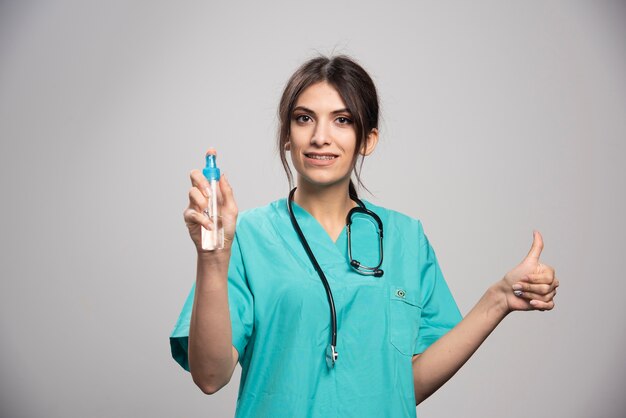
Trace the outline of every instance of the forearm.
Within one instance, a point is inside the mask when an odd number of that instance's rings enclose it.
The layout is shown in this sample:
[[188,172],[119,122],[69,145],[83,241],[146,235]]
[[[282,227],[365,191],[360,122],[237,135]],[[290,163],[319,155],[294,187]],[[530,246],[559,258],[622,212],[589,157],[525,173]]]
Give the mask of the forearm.
[[431,395],[457,372],[495,328],[508,312],[506,303],[502,303],[498,288],[502,283],[498,283],[490,288],[459,324],[433,344],[420,355],[413,360],[413,373],[416,404],[420,403]]
[[213,393],[218,390],[229,381],[235,366],[233,359],[232,333],[228,303],[227,276],[230,251],[221,251],[218,256],[199,253],[198,257],[196,285],[189,334],[189,346],[188,350],[190,371],[194,381],[205,393]]

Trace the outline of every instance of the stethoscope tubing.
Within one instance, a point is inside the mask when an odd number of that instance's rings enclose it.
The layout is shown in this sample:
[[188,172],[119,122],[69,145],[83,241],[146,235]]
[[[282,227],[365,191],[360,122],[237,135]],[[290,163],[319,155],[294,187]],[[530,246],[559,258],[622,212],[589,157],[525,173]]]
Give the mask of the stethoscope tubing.
[[331,314],[331,345],[336,348],[337,336],[337,323],[335,305],[330,286],[326,277],[315,257],[299,225],[293,212],[292,204],[293,198],[296,188],[293,188],[289,194],[288,203],[288,207],[292,223],[295,230],[298,235],[303,246],[308,256],[320,278],[322,282],[326,292]]
[[[383,259],[383,225],[381,219],[373,212],[367,209],[363,203],[354,193],[350,193],[350,198],[356,202],[359,206],[350,210],[346,220],[346,224],[348,244],[348,250],[351,267],[358,272],[365,275],[371,275],[375,277],[380,277],[385,273],[380,269]],[[350,229],[352,222],[351,216],[355,213],[363,213],[372,217],[376,222],[378,227],[379,243],[379,264],[375,267],[362,266],[358,261],[352,259]],[[338,354],[336,350],[337,342],[337,324],[336,311],[331,289],[327,279],[324,273],[306,239],[298,223],[293,210],[292,203],[296,187],[290,191],[287,203],[288,209],[291,221],[304,249],[320,278],[325,289],[329,305],[331,317],[331,342],[326,351],[326,360],[329,368],[333,367],[338,358]]]

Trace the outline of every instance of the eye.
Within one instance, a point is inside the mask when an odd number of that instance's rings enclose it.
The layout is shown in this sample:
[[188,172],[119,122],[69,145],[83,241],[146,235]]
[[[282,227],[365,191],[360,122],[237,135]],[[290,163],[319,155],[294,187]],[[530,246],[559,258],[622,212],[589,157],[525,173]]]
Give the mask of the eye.
[[340,124],[352,124],[352,120],[350,118],[343,116],[341,116],[336,119],[336,121]]
[[303,123],[307,123],[311,121],[312,120],[310,116],[305,114],[300,114],[302,115],[296,115],[294,118],[296,122]]

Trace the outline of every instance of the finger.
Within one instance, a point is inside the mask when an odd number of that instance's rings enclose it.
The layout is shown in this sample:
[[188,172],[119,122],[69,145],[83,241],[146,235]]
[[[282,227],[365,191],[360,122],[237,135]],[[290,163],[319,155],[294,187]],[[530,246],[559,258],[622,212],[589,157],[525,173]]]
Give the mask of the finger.
[[548,302],[554,299],[556,292],[555,290],[551,291],[546,294],[541,294],[530,292],[514,291],[515,296],[519,298],[525,299],[529,301],[536,300],[544,302]]
[[529,252],[526,257],[528,259],[539,260],[543,247],[543,241],[542,236],[539,231],[534,230],[533,233],[533,242]]
[[554,301],[545,302],[537,300],[532,300],[528,303],[536,310],[543,311],[547,310],[551,310],[555,307]]
[[208,201],[204,194],[200,190],[193,186],[189,191],[189,207],[199,212],[203,212],[208,206]]
[[533,284],[521,282],[516,284],[511,288],[515,291],[529,292],[531,293],[543,295],[547,294],[554,290],[554,286],[547,284]]
[[195,187],[203,193],[208,198],[207,192],[207,188],[210,186],[208,181],[199,169],[195,169],[190,172],[190,179],[193,187]]
[[221,176],[220,183],[220,189],[222,193],[223,203],[224,201],[224,206],[228,209],[236,212],[237,210],[236,202],[235,202],[233,190],[225,174]]
[[189,226],[195,224],[203,226],[207,229],[211,230],[211,223],[209,219],[202,213],[188,207],[184,212],[184,217],[185,223]]
[[545,271],[540,273],[533,273],[527,274],[523,279],[522,277],[521,282],[524,282],[532,284],[551,284],[555,281],[555,277],[551,271]]
[[217,203],[220,208],[223,208],[224,203],[223,194],[223,193],[220,186],[220,182],[217,183],[216,191],[216,195]]

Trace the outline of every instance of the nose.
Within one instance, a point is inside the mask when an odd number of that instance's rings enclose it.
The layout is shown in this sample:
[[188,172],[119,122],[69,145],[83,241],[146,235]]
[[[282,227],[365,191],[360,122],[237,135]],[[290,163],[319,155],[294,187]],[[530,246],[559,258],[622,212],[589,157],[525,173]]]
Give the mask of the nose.
[[320,146],[327,145],[331,143],[331,134],[330,127],[323,121],[319,121],[321,122],[317,123],[311,139],[311,144],[313,145]]

